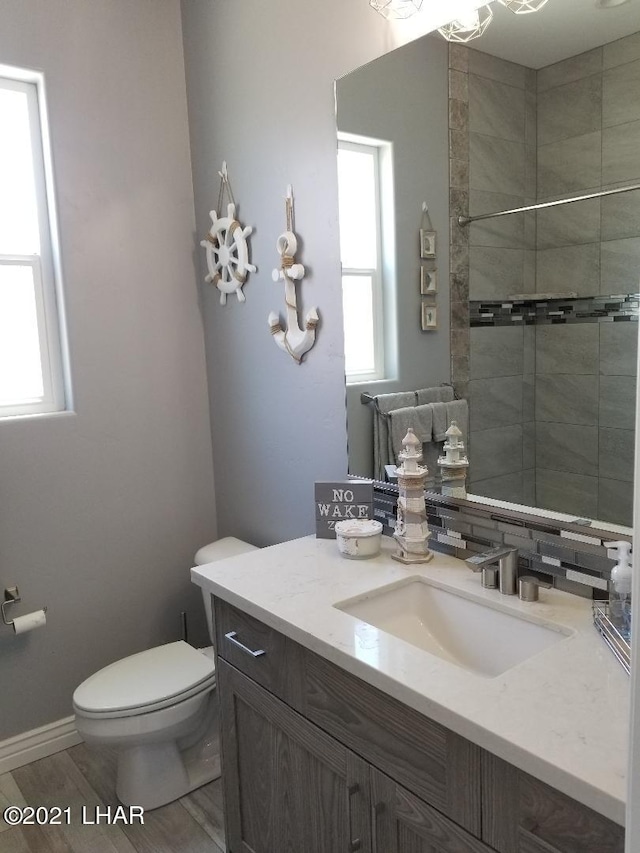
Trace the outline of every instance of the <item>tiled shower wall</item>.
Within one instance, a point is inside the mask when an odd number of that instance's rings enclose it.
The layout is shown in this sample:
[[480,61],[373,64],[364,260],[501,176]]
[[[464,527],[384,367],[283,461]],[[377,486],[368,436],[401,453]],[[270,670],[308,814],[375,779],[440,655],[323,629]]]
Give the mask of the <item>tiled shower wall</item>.
[[[471,414],[471,490],[490,496],[623,523],[631,521],[633,437],[637,323],[612,308],[606,318],[578,309],[570,319],[546,317],[542,327],[514,314],[514,325],[463,327],[460,310],[452,314],[452,374],[459,391],[469,395]],[[451,212],[483,213],[556,197],[640,180],[640,35],[636,35],[536,72],[460,46],[450,46]],[[640,191],[551,209],[476,223],[462,230],[452,217],[452,299],[470,298],[472,318],[480,301],[504,301],[513,294],[571,290],[583,297],[638,292],[640,260]]]

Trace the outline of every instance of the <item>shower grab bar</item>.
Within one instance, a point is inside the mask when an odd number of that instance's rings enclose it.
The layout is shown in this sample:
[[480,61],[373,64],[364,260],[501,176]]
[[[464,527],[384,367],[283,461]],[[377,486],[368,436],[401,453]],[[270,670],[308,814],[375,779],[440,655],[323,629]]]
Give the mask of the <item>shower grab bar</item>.
[[553,201],[539,203],[512,209],[490,213],[472,216],[467,216],[459,215],[457,218],[458,224],[463,227],[475,221],[499,217],[519,213],[531,211],[592,199],[638,190],[640,190],[640,183],[628,186],[605,190],[574,197],[565,198]]

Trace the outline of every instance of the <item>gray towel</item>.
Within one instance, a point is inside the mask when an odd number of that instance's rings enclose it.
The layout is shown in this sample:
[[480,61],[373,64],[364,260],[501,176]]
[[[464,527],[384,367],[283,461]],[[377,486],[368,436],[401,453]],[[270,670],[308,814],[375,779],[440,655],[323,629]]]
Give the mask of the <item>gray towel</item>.
[[390,412],[391,436],[396,461],[398,465],[398,456],[402,448],[402,441],[406,434],[408,428],[411,427],[418,438],[422,443],[423,464],[428,468],[429,474],[425,484],[426,489],[433,489],[436,483],[437,461],[439,453],[439,448],[433,441],[433,414],[434,408],[433,404],[421,405],[423,406],[401,408]]
[[396,464],[396,460],[393,455],[390,434],[387,417],[390,411],[409,406],[414,406],[416,397],[414,391],[376,395],[373,416],[374,478],[380,480],[385,481],[385,464]]
[[440,386],[422,389],[416,391],[416,401],[415,405],[420,405],[432,403],[454,401],[454,388],[450,385],[446,384]]
[[409,428],[412,428],[416,436],[422,444],[431,442],[433,434],[433,405],[425,405],[416,407],[406,407],[391,411],[389,415],[391,424],[391,438],[394,457],[397,465],[399,453],[402,449],[402,442]]
[[468,405],[466,400],[454,400],[450,402],[432,404],[433,412],[433,440],[436,442],[444,442],[446,439],[446,432],[452,421],[456,421],[457,424],[462,433],[464,443],[466,448],[468,445]]

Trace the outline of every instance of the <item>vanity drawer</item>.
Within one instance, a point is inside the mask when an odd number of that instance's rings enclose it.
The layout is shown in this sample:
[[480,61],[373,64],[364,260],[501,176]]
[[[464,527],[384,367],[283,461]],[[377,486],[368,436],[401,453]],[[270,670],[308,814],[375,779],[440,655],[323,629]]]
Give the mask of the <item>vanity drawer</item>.
[[284,636],[258,620],[218,598],[214,596],[214,619],[217,654],[245,674],[286,701],[290,679],[290,667],[289,659],[292,652],[289,642]]
[[483,752],[483,840],[501,853],[597,853],[624,853],[624,829],[601,815],[487,752]]
[[303,715],[406,788],[479,838],[481,830],[480,783],[481,779],[480,748],[308,650],[300,649],[302,667],[296,697]]

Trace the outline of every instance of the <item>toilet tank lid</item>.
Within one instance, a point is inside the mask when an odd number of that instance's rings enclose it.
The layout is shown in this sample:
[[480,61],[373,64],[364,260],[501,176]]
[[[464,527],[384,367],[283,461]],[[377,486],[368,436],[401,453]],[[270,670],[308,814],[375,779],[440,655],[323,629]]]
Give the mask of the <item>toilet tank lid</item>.
[[178,696],[211,678],[215,670],[214,661],[183,641],[178,641],[147,650],[117,661],[105,667],[89,677],[75,690],[73,697],[74,706],[82,710],[94,712],[110,712],[156,704],[163,700]]
[[195,564],[199,566],[223,559],[252,551],[257,549],[257,547],[235,537],[226,537],[204,546],[198,550],[195,556]]

